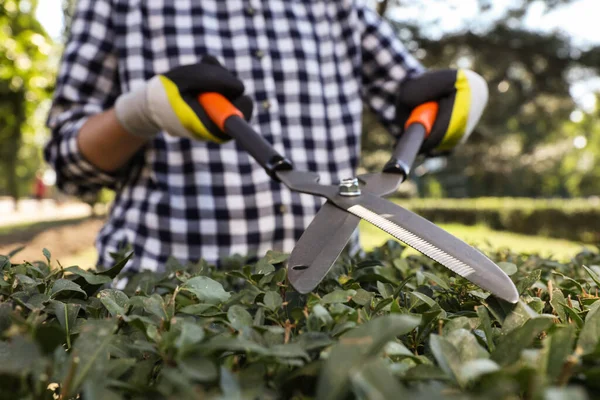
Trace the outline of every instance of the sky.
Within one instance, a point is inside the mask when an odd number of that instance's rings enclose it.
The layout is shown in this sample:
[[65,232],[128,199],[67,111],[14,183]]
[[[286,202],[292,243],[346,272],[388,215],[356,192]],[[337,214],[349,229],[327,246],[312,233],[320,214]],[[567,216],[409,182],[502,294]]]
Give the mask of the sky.
[[[427,1],[416,3],[401,8],[391,16],[399,20],[410,20],[435,21],[431,26],[430,33],[440,35],[444,32],[453,31],[469,26],[475,30],[484,27],[488,21],[492,21],[503,15],[512,4],[522,2],[518,0],[493,0],[491,10],[482,14],[478,13],[478,0],[448,0],[444,2],[428,0],[433,7],[427,7],[425,13],[422,4],[428,5]],[[532,4],[525,19],[525,25],[530,29],[542,31],[560,30],[569,35],[575,43],[581,45],[600,44],[600,31],[597,27],[600,10],[600,0],[579,0],[572,4],[555,9],[553,12],[548,13],[543,2],[539,1]]]

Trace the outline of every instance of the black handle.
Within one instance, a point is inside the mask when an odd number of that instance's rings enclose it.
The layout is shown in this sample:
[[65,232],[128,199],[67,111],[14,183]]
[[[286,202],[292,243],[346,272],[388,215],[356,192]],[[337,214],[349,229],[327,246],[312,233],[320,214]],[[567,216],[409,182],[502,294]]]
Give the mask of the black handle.
[[383,169],[384,172],[391,173],[398,173],[408,177],[417,156],[426,137],[426,128],[420,124],[411,124],[408,128],[397,141],[391,158],[386,164]]
[[293,169],[292,162],[277,152],[267,140],[259,134],[242,118],[238,116],[232,116],[227,119],[224,124],[224,132],[235,139],[266,171],[271,177],[277,180],[276,172],[280,171]]
[[229,100],[220,94],[216,93],[204,93],[199,96],[198,100],[211,120],[225,133],[237,141],[266,171],[274,180],[279,180],[275,171],[292,170],[293,166],[291,162],[276,151],[268,141],[258,133],[244,120],[243,115]]

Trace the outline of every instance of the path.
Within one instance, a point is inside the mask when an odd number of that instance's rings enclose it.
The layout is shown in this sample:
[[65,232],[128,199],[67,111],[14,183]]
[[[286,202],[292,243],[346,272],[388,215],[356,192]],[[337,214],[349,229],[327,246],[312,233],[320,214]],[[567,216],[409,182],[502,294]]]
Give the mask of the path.
[[0,199],[0,227],[4,227],[45,221],[54,221],[78,218],[82,218],[91,215],[91,207],[87,204],[79,202],[67,202],[59,206],[54,201],[49,199],[39,202],[35,200],[28,199],[20,200],[18,210],[14,212],[12,200],[4,199]]
[[[12,262],[33,261],[43,259],[42,248],[50,249],[54,260],[58,259],[65,266],[75,262],[85,264],[81,267],[90,268],[95,262],[94,242],[98,233],[104,222],[102,218],[91,218],[92,210],[89,205],[81,202],[71,201],[58,205],[52,200],[44,200],[40,202],[29,199],[20,200],[18,209],[14,212],[12,200],[0,197],[0,254],[6,254],[19,247],[26,246],[23,250],[13,257]],[[107,210],[97,210],[97,213],[102,214]],[[40,227],[38,223],[45,224]]]

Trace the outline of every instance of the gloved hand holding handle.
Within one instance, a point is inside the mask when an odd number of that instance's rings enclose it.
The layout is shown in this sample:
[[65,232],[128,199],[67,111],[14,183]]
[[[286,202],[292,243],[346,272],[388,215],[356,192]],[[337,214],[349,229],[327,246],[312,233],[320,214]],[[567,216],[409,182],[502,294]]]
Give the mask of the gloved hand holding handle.
[[462,69],[431,70],[419,76],[404,81],[400,86],[397,101],[397,122],[399,126],[404,127],[411,112],[418,106],[430,101],[436,101],[439,106],[439,112],[430,133],[421,149],[422,153],[435,155],[441,153],[451,152],[458,146],[466,141],[479,121],[482,115],[488,100],[488,89],[486,81],[480,75],[470,70]]
[[253,105],[252,100],[244,94],[244,84],[220,64],[217,59],[211,56],[205,56],[200,63],[178,67],[164,74],[155,76],[144,85],[119,97],[115,105],[116,116],[122,126],[133,135],[152,139],[159,131],[164,131],[173,136],[210,141],[220,143],[230,140],[212,121],[198,102],[197,97],[200,93],[211,92],[219,93],[228,99],[241,111],[243,118],[250,121]]

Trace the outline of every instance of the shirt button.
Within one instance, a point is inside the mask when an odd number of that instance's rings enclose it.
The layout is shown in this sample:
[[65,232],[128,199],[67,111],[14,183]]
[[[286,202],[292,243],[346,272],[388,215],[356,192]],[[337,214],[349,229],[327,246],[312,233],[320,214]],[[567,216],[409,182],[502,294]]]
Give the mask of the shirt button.
[[267,110],[271,107],[271,103],[267,100],[264,100],[262,103],[262,108],[266,110]]
[[287,207],[284,205],[280,205],[279,210],[281,214],[283,214],[287,212]]
[[257,50],[255,53],[255,57],[258,59],[262,59],[264,57],[265,53],[261,50]]
[[248,6],[246,9],[246,13],[251,16],[255,14],[255,10],[252,6]]

